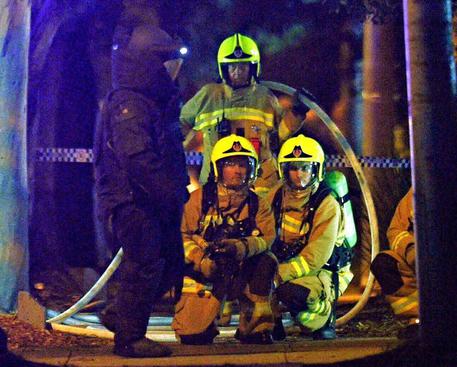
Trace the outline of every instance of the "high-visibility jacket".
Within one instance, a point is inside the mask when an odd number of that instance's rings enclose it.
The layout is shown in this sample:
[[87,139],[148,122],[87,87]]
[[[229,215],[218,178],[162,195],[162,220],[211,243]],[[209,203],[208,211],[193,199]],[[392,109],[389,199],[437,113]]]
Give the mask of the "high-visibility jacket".
[[[327,263],[331,256],[336,245],[341,245],[344,240],[344,218],[341,207],[334,197],[330,193],[316,209],[312,227],[311,229],[306,221],[309,207],[310,190],[296,191],[290,190],[285,186],[283,186],[284,196],[278,225],[280,233],[278,235],[284,243],[293,243],[298,240],[304,240],[309,230],[311,230],[308,241],[302,250],[300,254],[279,265],[279,273],[283,281],[287,281],[314,273],[319,270]],[[271,190],[267,199],[272,205],[276,188]]]
[[416,319],[419,315],[419,296],[417,280],[415,270],[415,251],[414,226],[413,195],[412,188],[410,188],[406,195],[402,198],[398,204],[387,232],[387,236],[391,250],[381,252],[374,260],[371,266],[372,271],[380,284],[383,292],[395,315],[400,318],[409,318]]
[[[194,263],[201,258],[196,259],[195,256],[201,257],[201,250],[205,250],[206,242],[202,235],[201,229],[209,225],[210,221],[217,221],[219,215],[228,215],[237,211],[248,195],[248,189],[237,191],[224,188],[222,185],[218,185],[218,198],[219,214],[216,207],[210,207],[207,213],[202,213],[202,199],[203,191],[201,188],[191,193],[189,201],[186,203],[181,228],[185,254],[185,259],[186,263]],[[252,235],[243,238],[247,241],[248,251],[247,258],[269,250],[275,237],[274,218],[270,207],[265,200],[259,197],[257,213],[255,217],[255,222],[257,229]],[[245,220],[249,214],[248,203],[241,211],[235,220],[240,221]],[[205,214],[204,218],[201,217]]]
[[414,224],[413,197],[412,188],[410,188],[406,195],[401,199],[397,207],[388,229],[387,232],[387,237],[389,242],[390,248],[406,259],[406,251],[409,245],[413,244],[415,242],[414,235]]
[[283,141],[300,128],[301,122],[295,115],[282,109],[276,97],[268,88],[255,83],[243,88],[235,89],[224,83],[220,84],[212,83],[204,86],[183,106],[180,117],[182,130],[185,136],[191,129],[203,132],[203,143],[204,155],[202,169],[200,175],[200,184],[206,184],[210,169],[210,157],[213,146],[219,138],[217,127],[219,123],[225,119],[230,122],[231,133],[244,136],[251,141],[258,151],[262,170],[262,174],[255,183],[256,191],[261,194],[276,184],[278,180],[275,161],[270,147],[270,133],[277,130],[279,135],[279,142]]
[[[336,246],[342,246],[345,237],[344,224],[344,217],[341,206],[331,194],[325,197],[321,203],[316,209],[311,228],[307,222],[310,195],[314,194],[316,189],[312,187],[302,191],[295,191],[283,186],[283,195],[280,217],[278,221],[278,236],[285,244],[291,244],[298,240],[305,241],[308,231],[311,231],[307,242],[299,254],[284,262],[279,264],[278,274],[282,282],[290,282],[309,290],[308,296],[302,310],[297,314],[297,320],[304,326],[313,332],[323,326],[328,319],[332,310],[332,306],[336,295],[332,283],[332,272],[323,267],[329,260]],[[338,270],[338,297],[345,291],[353,276],[349,264]],[[267,195],[267,201],[272,205],[277,188],[276,187]]]
[[[250,228],[244,236],[235,238],[243,239],[247,245],[246,259],[241,262],[239,272],[230,285],[231,291],[238,289],[236,293],[231,295],[239,298],[240,314],[239,331],[244,335],[273,329],[273,316],[270,304],[270,294],[277,263],[272,254],[268,251],[275,237],[274,217],[270,207],[263,198],[258,197],[258,204],[255,216],[255,228]],[[250,202],[246,202],[247,197],[256,193],[249,193],[248,188],[241,190],[230,190],[218,184],[217,193],[217,204],[209,207],[207,213],[203,213],[203,207],[202,203],[203,193],[202,187],[192,192],[189,200],[186,204],[181,229],[184,244],[185,260],[187,264],[199,264],[204,254],[207,244],[205,240],[205,229],[212,223],[220,224],[222,217],[226,218],[230,216],[234,223],[249,220]],[[176,311],[172,325],[178,338],[183,336],[196,335],[203,332],[213,325],[220,309],[222,299],[214,297],[213,286],[209,281],[204,283],[190,276],[185,276],[182,296],[176,307]]]

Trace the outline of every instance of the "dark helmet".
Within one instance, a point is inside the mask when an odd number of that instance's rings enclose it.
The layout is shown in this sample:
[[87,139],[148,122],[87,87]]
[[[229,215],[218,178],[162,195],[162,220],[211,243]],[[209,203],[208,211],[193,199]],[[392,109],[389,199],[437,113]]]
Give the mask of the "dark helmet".
[[174,59],[182,58],[180,51],[184,44],[179,40],[174,39],[167,33],[156,25],[146,24],[142,24],[132,27],[122,24],[116,28],[113,42],[112,51],[112,80],[114,88],[123,87],[134,88],[138,90],[144,90],[155,93],[165,92],[173,87],[173,82],[164,65],[165,62]]

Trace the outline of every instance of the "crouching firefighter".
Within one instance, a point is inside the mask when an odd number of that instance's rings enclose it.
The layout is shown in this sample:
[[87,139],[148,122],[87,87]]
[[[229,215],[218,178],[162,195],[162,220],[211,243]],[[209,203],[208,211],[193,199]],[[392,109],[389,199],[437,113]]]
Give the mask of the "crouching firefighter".
[[324,181],[324,153],[319,143],[311,138],[300,135],[286,141],[281,148],[278,159],[280,176],[282,183],[269,194],[268,199],[274,211],[278,233],[278,237],[272,247],[272,251],[279,260],[278,274],[276,279],[277,287],[274,294],[275,326],[273,336],[276,341],[286,337],[281,318],[281,311],[289,311],[303,329],[311,331],[314,339],[336,339],[335,323],[336,317],[336,300],[346,289],[353,276],[350,270],[350,262],[352,254],[351,247],[355,245],[356,235],[350,203],[347,199],[347,183],[343,174],[337,171],[329,172]]
[[390,249],[381,252],[376,256],[371,265],[371,270],[379,284],[386,299],[390,305],[397,319],[407,321],[405,328],[400,330],[398,334],[398,338],[413,338],[418,336],[419,330],[419,293],[415,265],[416,251],[414,233],[414,225],[413,192],[411,187],[406,195],[399,202],[387,231],[387,237],[390,245]]
[[217,318],[225,301],[238,300],[240,309],[239,327],[235,336],[240,342],[250,344],[272,344],[273,317],[270,302],[274,276],[277,269],[277,262],[269,250],[275,237],[274,216],[268,203],[249,188],[257,176],[258,157],[254,147],[245,137],[230,135],[218,141],[214,147],[211,157],[213,176],[210,182],[192,193],[185,209],[181,228],[187,267],[181,299],[176,306],[174,319],[172,325],[178,339],[184,344],[211,344],[218,333],[217,326]]

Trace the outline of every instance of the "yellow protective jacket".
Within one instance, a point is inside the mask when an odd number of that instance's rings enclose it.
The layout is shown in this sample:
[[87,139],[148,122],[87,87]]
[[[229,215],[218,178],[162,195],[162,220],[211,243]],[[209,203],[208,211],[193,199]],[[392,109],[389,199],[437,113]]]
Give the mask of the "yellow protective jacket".
[[[386,300],[388,301],[397,317],[417,319],[419,315],[419,297],[418,286],[415,271],[415,247],[414,228],[413,193],[411,187],[406,195],[399,202],[396,209],[387,232],[387,236],[391,250],[383,251],[374,259],[372,266],[372,270],[385,293]],[[389,274],[387,273],[391,267],[383,266],[385,262],[389,260],[389,256],[396,264],[395,274]],[[389,280],[397,277],[401,277],[401,283],[395,286],[399,288],[390,292]]]
[[[283,263],[279,264],[279,277],[285,282],[308,275],[313,275],[320,271],[330,258],[333,252],[335,246],[341,246],[344,240],[344,218],[341,207],[335,198],[330,193],[316,209],[309,238],[307,243],[298,256],[294,257]],[[309,209],[309,201],[311,189],[305,190],[301,192],[291,191],[284,185],[280,224],[280,234],[277,234],[283,242],[291,244],[298,240],[305,240],[306,233],[310,230],[309,225],[306,221]],[[269,194],[267,199],[271,206],[277,189],[275,187]],[[278,189],[281,189],[281,184]]]
[[219,137],[216,129],[219,122],[225,119],[230,121],[231,133],[243,136],[252,141],[257,141],[260,145],[260,152],[259,157],[263,173],[256,182],[256,191],[261,193],[274,186],[277,182],[276,164],[270,148],[269,134],[273,131],[278,130],[280,142],[284,140],[301,127],[301,121],[295,115],[282,109],[275,95],[267,88],[259,84],[254,83],[247,87],[237,89],[233,89],[225,83],[221,84],[212,83],[204,86],[183,106],[180,117],[182,130],[185,137],[191,129],[203,132],[204,157],[202,169],[200,175],[200,184],[206,184],[210,168],[210,158],[212,149]]
[[414,222],[413,199],[413,195],[412,188],[410,188],[406,195],[401,199],[396,209],[387,232],[387,236],[391,249],[400,255],[401,257],[406,258],[406,251],[409,245],[413,244],[415,242],[414,235],[413,220]]
[[[217,208],[211,206],[203,219],[202,202],[203,189],[199,188],[191,193],[190,198],[185,206],[181,229],[183,240],[185,256],[185,261],[187,264],[194,263],[198,264],[203,255],[203,251],[207,245],[202,235],[201,230],[207,227],[211,221],[217,221],[218,217]],[[276,236],[274,216],[268,203],[259,196],[258,208],[255,220],[257,230],[249,236],[243,238],[247,240],[248,248],[247,258],[263,252],[269,250]],[[227,189],[221,185],[218,185],[218,204],[220,212],[223,216],[235,213],[248,196],[248,189],[237,191]],[[246,219],[249,213],[248,203],[235,219],[239,221]]]

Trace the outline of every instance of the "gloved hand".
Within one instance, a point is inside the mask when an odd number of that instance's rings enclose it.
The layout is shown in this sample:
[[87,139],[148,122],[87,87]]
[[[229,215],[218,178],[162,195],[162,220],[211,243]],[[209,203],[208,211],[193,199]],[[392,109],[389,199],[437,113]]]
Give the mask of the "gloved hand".
[[292,112],[296,114],[300,114],[301,115],[306,116],[307,112],[310,110],[309,107],[300,101],[300,96],[302,95],[314,102],[316,102],[316,98],[314,95],[304,88],[299,88],[301,89],[297,89],[293,96],[292,103]]
[[198,265],[196,263],[196,268],[195,270],[201,273],[204,277],[208,279],[212,279],[215,275],[217,271],[217,267],[215,261],[211,260],[208,256],[204,255]]
[[231,257],[236,259],[238,261],[242,261],[248,254],[248,248],[246,240],[236,239],[224,239],[220,241],[223,246],[219,251],[220,254],[224,254]]

